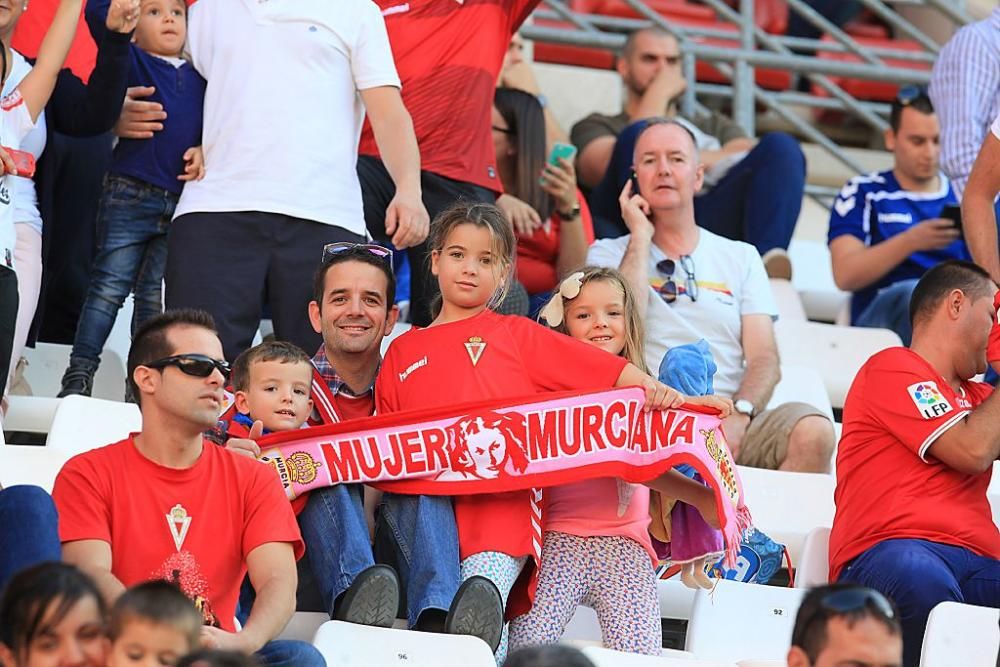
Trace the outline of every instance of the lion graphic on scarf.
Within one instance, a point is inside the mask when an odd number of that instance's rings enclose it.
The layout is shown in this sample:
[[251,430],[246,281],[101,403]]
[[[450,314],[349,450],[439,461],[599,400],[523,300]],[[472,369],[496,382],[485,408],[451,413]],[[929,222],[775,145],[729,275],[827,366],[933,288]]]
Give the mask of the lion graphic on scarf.
[[528,459],[525,453],[526,443],[526,424],[523,415],[513,412],[503,414],[493,411],[485,411],[460,419],[446,429],[448,440],[450,470],[439,473],[437,480],[495,479],[502,476],[523,472],[527,467]]

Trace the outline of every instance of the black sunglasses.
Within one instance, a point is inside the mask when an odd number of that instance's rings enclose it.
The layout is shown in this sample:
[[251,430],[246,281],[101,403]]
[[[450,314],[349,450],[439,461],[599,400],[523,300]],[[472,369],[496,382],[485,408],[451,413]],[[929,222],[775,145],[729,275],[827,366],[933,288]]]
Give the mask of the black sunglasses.
[[[673,304],[679,295],[679,287],[673,277],[678,263],[668,258],[657,263],[656,270],[666,276],[666,280],[657,291],[667,304]],[[689,255],[681,255],[680,264],[686,275],[684,286],[684,292],[693,302],[697,301],[698,293],[698,286],[696,280],[693,258]]]
[[830,592],[819,599],[818,606],[810,616],[796,627],[796,631],[792,639],[792,645],[801,647],[812,625],[822,617],[850,614],[867,608],[879,615],[885,620],[892,621],[897,616],[891,604],[883,595],[872,589],[857,587]]
[[375,244],[343,242],[336,242],[324,245],[321,261],[324,263],[335,256],[347,254],[354,254],[354,255],[366,253],[372,255],[385,262],[391,271],[393,269],[392,262],[392,251],[385,247]]
[[927,89],[922,86],[913,85],[909,85],[900,88],[896,97],[896,102],[900,105],[904,107],[914,103],[917,99],[928,96]]
[[174,366],[187,375],[203,378],[209,377],[216,369],[228,380],[231,368],[229,363],[224,360],[218,360],[202,354],[181,354],[160,359],[141,365],[155,369],[162,369],[168,366]]

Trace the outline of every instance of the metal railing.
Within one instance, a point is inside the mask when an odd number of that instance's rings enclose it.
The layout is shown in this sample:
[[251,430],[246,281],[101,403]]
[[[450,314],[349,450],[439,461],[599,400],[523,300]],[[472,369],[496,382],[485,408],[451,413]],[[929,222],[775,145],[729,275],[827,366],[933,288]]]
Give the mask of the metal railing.
[[[688,86],[679,105],[685,116],[704,108],[698,100],[699,96],[731,99],[733,119],[752,137],[757,104],[768,110],[794,128],[805,139],[817,144],[853,172],[864,172],[863,167],[821,131],[790,109],[789,105],[842,111],[880,133],[887,128],[888,104],[858,100],[829,77],[840,77],[900,84],[928,85],[931,72],[892,64],[888,60],[927,65],[933,63],[940,45],[880,0],[859,0],[863,5],[901,35],[921,46],[919,51],[863,45],[815,11],[804,0],[786,0],[790,9],[832,40],[819,40],[768,34],[754,22],[754,0],[741,0],[738,11],[722,0],[701,0],[712,9],[727,28],[687,27],[670,22],[639,0],[623,0],[641,19],[632,19],[580,13],[567,6],[563,0],[547,0],[534,16],[569,23],[569,28],[527,25],[521,30],[525,38],[550,43],[605,49],[617,54],[621,50],[628,32],[654,24],[677,38],[683,57],[683,70],[688,82],[694,82],[697,61],[709,62],[730,81],[729,85],[700,83]],[[784,71],[807,78],[822,94],[767,90],[756,84],[754,72],[758,68]],[[923,0],[922,5],[936,10],[944,20],[960,26],[971,20],[964,10],[951,5],[947,0]],[[817,57],[823,53],[852,54],[859,62]],[[830,197],[832,189],[807,185],[807,194]],[[734,41],[732,46],[720,46],[699,41],[705,38],[722,38]],[[816,55],[802,55],[802,51],[811,51]]]

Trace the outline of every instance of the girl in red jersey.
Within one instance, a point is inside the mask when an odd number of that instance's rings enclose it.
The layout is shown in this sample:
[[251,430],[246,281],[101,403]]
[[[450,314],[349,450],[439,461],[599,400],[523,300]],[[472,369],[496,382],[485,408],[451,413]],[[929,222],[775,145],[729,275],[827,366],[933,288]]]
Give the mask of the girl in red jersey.
[[[536,593],[531,611],[511,621],[511,648],[557,643],[579,604],[596,610],[604,646],[619,651],[658,655],[663,647],[654,566],[658,559],[649,536],[649,486],[695,506],[709,523],[718,524],[714,493],[709,488],[673,471],[644,486],[603,478],[568,484],[546,490],[545,531]],[[639,368],[645,368],[642,324],[633,294],[624,276],[615,269],[586,267],[566,278],[540,314],[547,324],[559,332],[626,359]]]
[[[411,330],[394,341],[386,354],[375,388],[378,413],[447,406],[470,401],[519,397],[541,392],[570,390],[589,391],[636,384],[646,389],[646,409],[677,407],[687,398],[653,378],[623,358],[552,331],[523,317],[498,315],[490,308],[501,302],[509,287],[516,240],[502,212],[493,205],[458,203],[434,220],[429,239],[432,273],[437,277],[441,291],[440,310],[428,328]],[[534,562],[531,491],[455,497],[454,504],[458,530],[462,577],[484,576],[497,585],[505,602],[529,557]],[[506,652],[506,631],[495,656],[502,662]],[[709,397],[701,401],[714,405],[720,402]]]

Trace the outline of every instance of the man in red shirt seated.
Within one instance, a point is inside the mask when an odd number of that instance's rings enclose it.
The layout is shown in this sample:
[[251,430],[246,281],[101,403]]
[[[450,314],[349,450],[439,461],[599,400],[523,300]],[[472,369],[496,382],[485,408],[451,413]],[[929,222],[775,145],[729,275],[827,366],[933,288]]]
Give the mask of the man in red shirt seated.
[[[58,474],[54,489],[64,560],[77,566],[92,576],[110,605],[127,587],[153,578],[175,582],[198,606],[206,623],[201,636],[205,646],[255,653],[262,664],[307,667],[326,665],[318,650],[303,642],[273,641],[290,619],[295,607],[296,577],[295,559],[303,554],[303,545],[292,509],[271,467],[203,440],[203,432],[214,426],[221,406],[228,367],[211,317],[202,311],[177,310],[152,318],[135,333],[128,360],[128,383],[142,411],[142,431],[122,441],[73,457]],[[240,584],[248,573],[257,596],[245,625],[238,632],[234,623]]]
[[904,642],[904,665],[918,666],[924,630],[931,609],[945,600],[1000,608],[1000,538],[986,494],[994,461],[1000,456],[1000,398],[989,385],[966,379],[985,371],[987,339],[995,319],[993,300],[997,287],[983,269],[969,262],[949,261],[932,268],[918,282],[909,305],[914,334],[910,348],[891,348],[874,355],[860,370],[847,396],[837,463],[836,511],[830,542],[830,581],[852,582],[873,588],[893,599],[900,611]]

